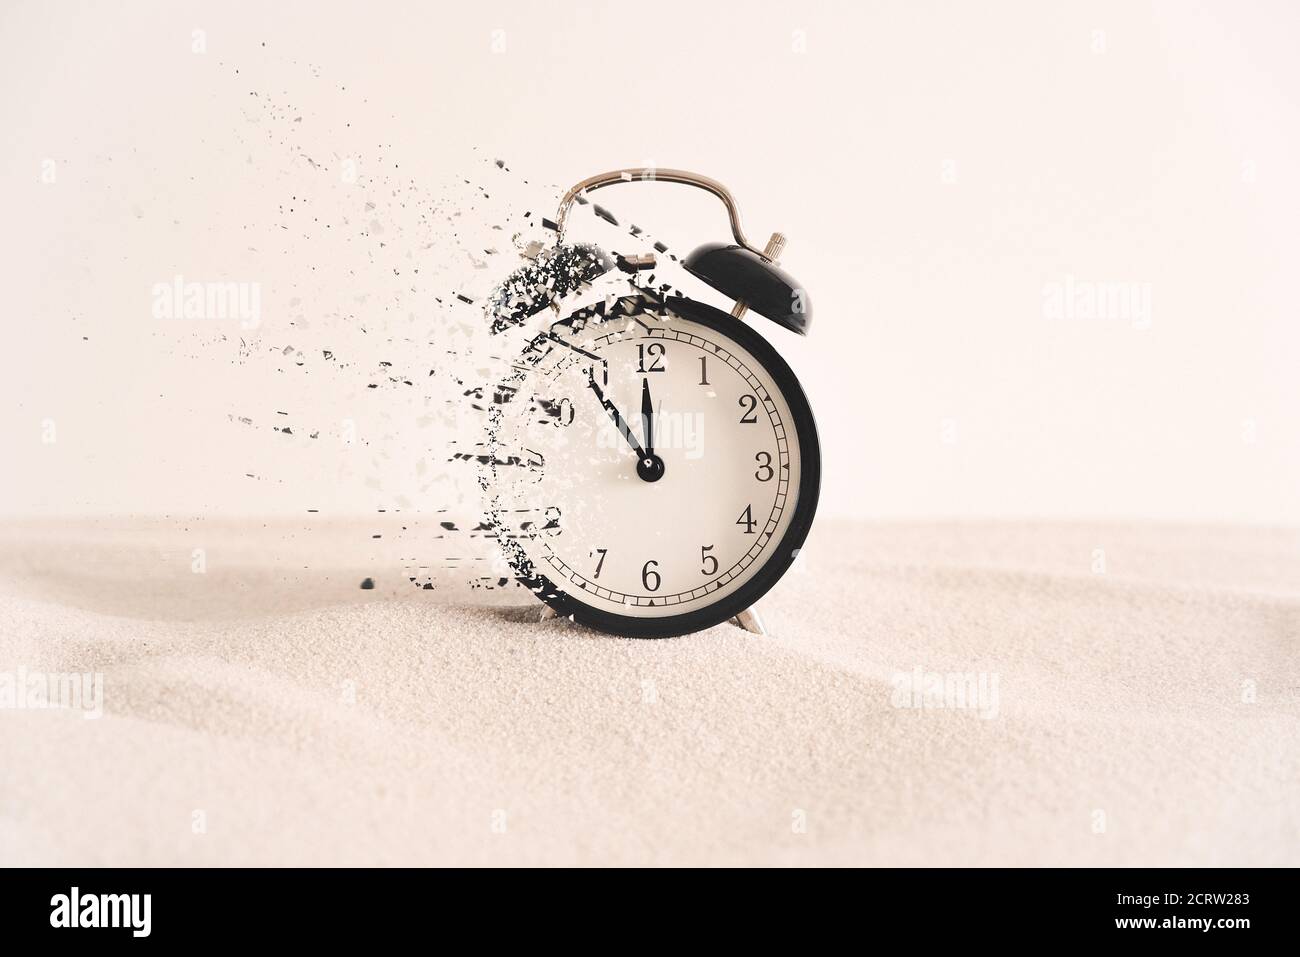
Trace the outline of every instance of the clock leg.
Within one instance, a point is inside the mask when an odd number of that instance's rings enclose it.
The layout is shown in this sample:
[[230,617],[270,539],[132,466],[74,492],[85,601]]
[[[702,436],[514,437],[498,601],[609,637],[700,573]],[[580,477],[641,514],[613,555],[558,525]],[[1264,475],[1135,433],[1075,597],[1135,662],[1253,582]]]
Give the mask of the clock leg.
[[730,620],[739,627],[749,632],[759,635],[767,635],[767,631],[764,625],[757,605],[752,605]]
[[[729,620],[742,629],[751,633],[764,636],[768,634],[756,604],[749,607],[733,618]],[[549,605],[543,603],[541,610],[538,616],[538,622],[559,618],[558,613]]]

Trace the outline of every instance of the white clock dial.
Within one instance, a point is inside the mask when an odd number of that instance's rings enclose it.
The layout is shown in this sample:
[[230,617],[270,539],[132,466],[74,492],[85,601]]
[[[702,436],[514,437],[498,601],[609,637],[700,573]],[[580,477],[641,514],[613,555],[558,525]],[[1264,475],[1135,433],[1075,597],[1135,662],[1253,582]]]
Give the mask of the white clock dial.
[[659,307],[657,311],[600,320],[589,314],[557,324],[522,357],[507,400],[498,406],[493,432],[494,474],[489,486],[490,510],[506,551],[520,570],[545,580],[578,603],[607,613],[636,618],[677,616],[711,606],[745,586],[774,556],[790,524],[801,492],[801,447],[790,404],[769,368],[730,335]]

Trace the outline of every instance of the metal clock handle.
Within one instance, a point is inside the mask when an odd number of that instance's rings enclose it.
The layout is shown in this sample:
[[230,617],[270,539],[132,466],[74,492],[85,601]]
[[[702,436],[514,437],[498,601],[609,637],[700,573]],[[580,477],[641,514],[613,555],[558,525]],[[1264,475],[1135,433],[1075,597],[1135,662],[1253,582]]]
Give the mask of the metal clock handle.
[[562,242],[569,210],[579,195],[621,182],[666,182],[693,186],[705,190],[720,199],[728,211],[732,233],[737,244],[768,262],[775,262],[785,244],[785,237],[779,233],[774,233],[763,251],[748,243],[741,227],[739,211],[732,196],[725,186],[708,177],[686,171],[651,167],[640,167],[612,171],[587,178],[570,189],[561,200],[556,219],[557,242]]

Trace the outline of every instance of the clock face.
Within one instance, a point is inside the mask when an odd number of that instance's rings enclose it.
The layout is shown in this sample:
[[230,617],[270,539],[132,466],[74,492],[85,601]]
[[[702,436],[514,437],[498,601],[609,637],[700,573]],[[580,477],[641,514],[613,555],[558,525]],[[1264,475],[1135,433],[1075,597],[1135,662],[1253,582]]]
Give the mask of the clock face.
[[816,435],[804,396],[788,367],[758,335],[724,313],[688,300],[633,296],[605,308],[579,311],[536,338],[518,362],[493,411],[489,512],[504,550],[520,578],[560,612],[607,631],[644,636],[678,634],[715,624],[740,612],[776,582],[801,545],[815,508],[820,469]]

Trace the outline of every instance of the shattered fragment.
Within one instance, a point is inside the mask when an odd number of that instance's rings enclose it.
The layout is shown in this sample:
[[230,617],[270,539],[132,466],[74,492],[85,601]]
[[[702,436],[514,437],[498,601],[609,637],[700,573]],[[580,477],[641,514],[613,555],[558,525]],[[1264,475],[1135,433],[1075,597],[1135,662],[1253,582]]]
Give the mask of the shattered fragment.
[[559,299],[579,290],[610,270],[614,263],[598,248],[589,244],[559,246],[539,253],[535,260],[516,271],[490,294],[484,307],[494,334],[519,324],[550,306]]

